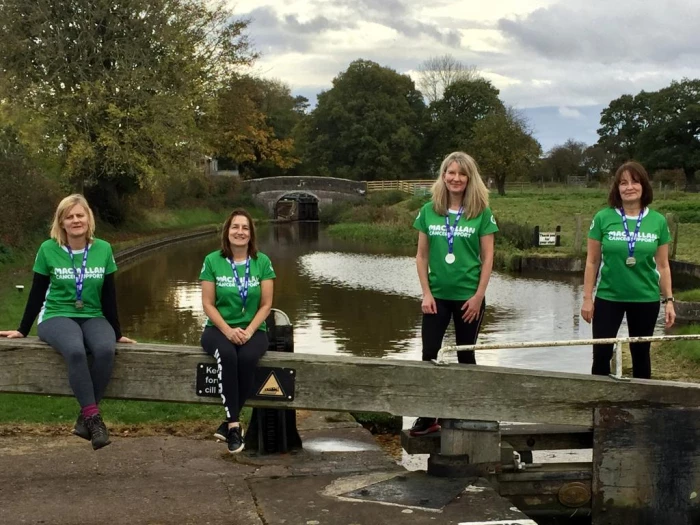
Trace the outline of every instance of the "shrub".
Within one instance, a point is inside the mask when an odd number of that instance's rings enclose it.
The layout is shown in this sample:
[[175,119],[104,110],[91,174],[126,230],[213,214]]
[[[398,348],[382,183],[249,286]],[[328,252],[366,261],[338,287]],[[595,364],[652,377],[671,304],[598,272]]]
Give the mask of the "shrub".
[[373,192],[368,195],[368,203],[375,206],[390,206],[406,200],[407,196],[405,193],[397,190],[391,190],[389,191],[383,191]]
[[506,242],[516,248],[523,250],[534,247],[534,229],[531,225],[502,221],[497,221],[498,223],[499,231],[495,238],[496,238],[496,242]]

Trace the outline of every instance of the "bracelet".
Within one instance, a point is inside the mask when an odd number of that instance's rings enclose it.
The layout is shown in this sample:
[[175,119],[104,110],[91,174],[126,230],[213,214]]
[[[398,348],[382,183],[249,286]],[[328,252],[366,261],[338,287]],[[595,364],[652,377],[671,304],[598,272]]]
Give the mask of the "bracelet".
[[665,305],[666,304],[670,302],[674,304],[675,300],[673,296],[669,296],[661,300],[661,303]]

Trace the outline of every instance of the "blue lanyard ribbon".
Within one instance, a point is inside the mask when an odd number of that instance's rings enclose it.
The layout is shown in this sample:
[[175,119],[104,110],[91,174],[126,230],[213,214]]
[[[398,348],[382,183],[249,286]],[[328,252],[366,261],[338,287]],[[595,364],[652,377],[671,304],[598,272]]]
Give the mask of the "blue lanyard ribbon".
[[72,249],[68,245],[66,246],[69,254],[71,258],[71,262],[73,267],[75,280],[76,284],[76,301],[81,303],[82,299],[82,294],[85,275],[89,248],[89,244],[86,244],[84,249],[83,256],[80,273],[78,273],[74,263],[74,255]]
[[449,219],[449,211],[445,218],[445,222],[447,235],[448,249],[448,253],[451,254],[453,253],[454,238],[456,230],[457,225],[462,215],[464,210],[464,206],[461,206],[458,211],[453,226],[450,226]]
[[236,265],[232,258],[228,259],[232,267],[234,277],[239,293],[242,303],[242,310],[245,314],[245,309],[248,293],[250,273],[250,261],[251,259],[249,255],[246,260],[245,270],[243,284],[241,284],[241,280],[238,273]]
[[644,209],[642,208],[637,219],[635,230],[633,235],[630,235],[630,233],[627,222],[627,218],[623,208],[620,208],[621,217],[624,230],[628,245],[628,256],[633,258],[635,247],[636,241],[639,234],[640,229],[644,213]]

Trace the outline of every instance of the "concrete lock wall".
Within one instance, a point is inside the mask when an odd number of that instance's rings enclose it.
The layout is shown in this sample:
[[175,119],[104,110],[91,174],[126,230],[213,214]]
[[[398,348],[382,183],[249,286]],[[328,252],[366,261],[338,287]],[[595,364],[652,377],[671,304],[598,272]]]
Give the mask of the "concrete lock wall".
[[363,200],[366,193],[366,182],[327,177],[271,177],[269,178],[249,180],[243,183],[250,189],[255,201],[266,209],[270,217],[274,217],[275,205],[280,198],[291,192],[302,192],[313,196],[318,200],[319,212],[325,207],[336,202],[352,201],[351,202]]

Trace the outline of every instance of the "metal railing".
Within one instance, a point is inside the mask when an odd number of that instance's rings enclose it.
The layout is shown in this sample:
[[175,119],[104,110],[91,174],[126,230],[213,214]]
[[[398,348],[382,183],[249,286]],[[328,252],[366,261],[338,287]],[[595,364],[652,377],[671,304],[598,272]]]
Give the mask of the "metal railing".
[[625,337],[598,339],[586,339],[551,341],[540,341],[463,345],[445,345],[438,352],[437,358],[431,361],[438,366],[450,364],[445,359],[445,354],[471,350],[497,350],[523,348],[556,347],[601,344],[614,344],[615,373],[610,375],[617,379],[622,379],[622,343],[658,342],[686,340],[695,340],[700,341],[700,334],[690,334],[686,335],[631,337]]

